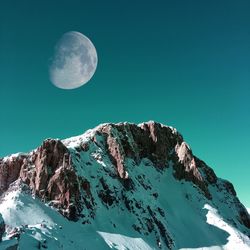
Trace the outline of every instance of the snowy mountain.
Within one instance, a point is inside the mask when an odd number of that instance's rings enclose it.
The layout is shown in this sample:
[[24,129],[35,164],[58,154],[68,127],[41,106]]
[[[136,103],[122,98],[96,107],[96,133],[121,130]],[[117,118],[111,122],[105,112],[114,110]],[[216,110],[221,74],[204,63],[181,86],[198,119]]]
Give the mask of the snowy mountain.
[[182,136],[173,128],[154,122],[148,122],[137,125],[128,123],[103,124],[79,136],[63,140],[47,139],[38,148],[27,154],[20,153],[0,159],[0,238],[2,238],[0,249],[75,249],[176,249],[216,249],[239,250],[250,249],[250,217],[245,207],[241,204],[231,183],[217,177],[212,169],[194,155]]

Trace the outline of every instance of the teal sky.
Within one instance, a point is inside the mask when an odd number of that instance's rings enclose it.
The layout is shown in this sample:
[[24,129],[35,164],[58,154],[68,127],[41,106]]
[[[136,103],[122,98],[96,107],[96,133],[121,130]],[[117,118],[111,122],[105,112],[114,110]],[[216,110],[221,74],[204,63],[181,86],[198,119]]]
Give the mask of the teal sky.
[[[1,1],[0,8],[0,156],[21,151],[28,151],[38,146],[47,137],[64,138],[79,134],[90,128],[94,127],[100,123],[126,121],[138,123],[143,121],[154,120],[176,127],[183,135],[192,148],[194,153],[214,169],[218,175],[233,182],[239,197],[246,206],[250,207],[250,18],[250,0],[216,0],[202,1],[198,0],[156,1],[121,0],[95,1],[51,1],[18,0],[14,1]],[[78,31],[89,37],[97,49],[99,62],[96,73],[90,82],[78,89],[67,91],[56,88],[49,82],[48,65],[56,43],[62,34],[72,30]]]

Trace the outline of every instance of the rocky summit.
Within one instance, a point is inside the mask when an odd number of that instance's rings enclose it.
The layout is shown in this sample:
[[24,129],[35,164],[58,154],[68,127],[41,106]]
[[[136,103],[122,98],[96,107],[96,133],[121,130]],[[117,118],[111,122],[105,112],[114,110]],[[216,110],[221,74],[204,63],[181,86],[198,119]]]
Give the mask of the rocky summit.
[[244,250],[250,248],[250,217],[245,207],[240,203],[233,186],[230,182],[217,177],[213,170],[195,155],[180,133],[174,128],[151,121],[137,125],[129,123],[103,124],[78,136],[63,140],[47,139],[36,149],[30,152],[11,155],[0,159],[0,249],[76,249],[212,249]]

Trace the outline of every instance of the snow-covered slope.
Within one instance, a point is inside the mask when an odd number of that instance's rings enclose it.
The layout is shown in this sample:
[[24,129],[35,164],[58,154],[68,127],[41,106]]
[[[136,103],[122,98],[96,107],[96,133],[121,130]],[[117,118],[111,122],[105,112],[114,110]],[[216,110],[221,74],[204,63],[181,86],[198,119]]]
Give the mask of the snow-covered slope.
[[5,231],[0,249],[6,249],[10,246],[17,246],[21,249],[178,249],[225,249],[229,250],[240,249],[250,249],[250,219],[246,209],[239,201],[231,183],[216,177],[212,169],[192,154],[191,150],[182,137],[175,129],[153,122],[149,122],[138,125],[126,123],[114,124],[103,124],[79,136],[70,138],[62,141],[50,139],[44,141],[42,146],[28,154],[13,155],[0,160],[0,177],[1,189],[0,212],[5,223]]

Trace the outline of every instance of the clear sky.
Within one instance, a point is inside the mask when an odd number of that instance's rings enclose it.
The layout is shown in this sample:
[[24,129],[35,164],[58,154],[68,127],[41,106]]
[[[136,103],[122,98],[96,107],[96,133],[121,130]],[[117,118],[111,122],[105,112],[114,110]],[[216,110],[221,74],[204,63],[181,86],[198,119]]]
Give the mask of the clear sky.
[[[94,127],[100,123],[126,121],[138,123],[143,121],[154,120],[176,127],[183,135],[192,148],[194,153],[212,167],[220,177],[228,179],[234,184],[239,197],[245,205],[250,206],[250,47],[250,0],[216,0],[202,1],[198,0],[154,1],[125,0],[87,1],[15,0],[17,1],[1,1],[0,8],[0,156],[20,151],[28,151],[38,146],[47,137],[64,138],[79,134],[90,128]],[[48,65],[56,43],[62,34],[72,30],[78,31],[89,37],[95,45],[98,53],[98,68],[92,80],[81,88],[67,91],[56,88],[49,82]]]

